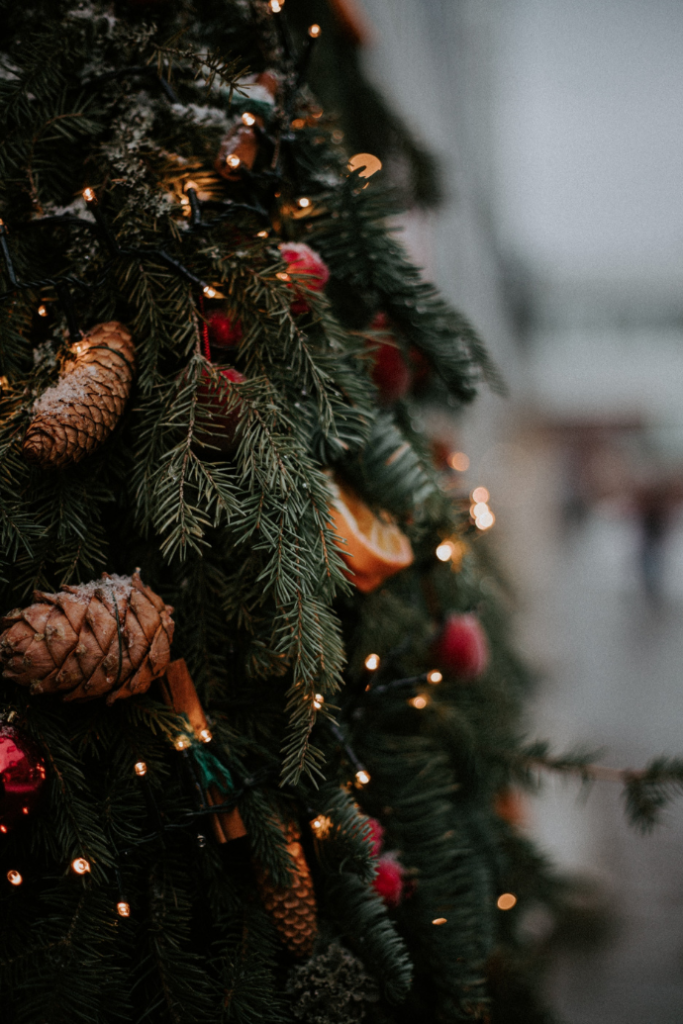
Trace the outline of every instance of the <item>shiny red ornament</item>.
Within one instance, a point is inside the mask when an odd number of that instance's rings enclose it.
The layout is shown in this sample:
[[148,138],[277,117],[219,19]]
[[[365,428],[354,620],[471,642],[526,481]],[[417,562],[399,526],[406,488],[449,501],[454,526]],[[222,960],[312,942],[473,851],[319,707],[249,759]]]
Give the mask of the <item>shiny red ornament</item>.
[[232,319],[222,311],[218,310],[211,313],[208,319],[209,344],[218,348],[231,348],[237,346],[241,340],[243,335],[241,321]]
[[[230,390],[229,386],[225,388],[213,381],[207,368],[202,371],[202,379],[197,392],[199,405],[211,412],[211,431],[210,444],[214,445],[224,452],[229,453],[235,448],[235,431],[241,415],[240,403],[229,412],[224,412]],[[247,378],[237,370],[232,368],[218,370],[218,374],[230,385],[244,383]]]
[[291,304],[291,311],[296,314],[307,312],[310,308],[302,293],[306,290],[318,292],[323,290],[329,279],[329,269],[319,254],[304,243],[286,243],[280,244],[280,251],[287,266],[287,274],[306,275],[300,282],[289,284],[296,289],[298,296]]
[[368,818],[369,831],[368,841],[371,846],[372,855],[375,857],[379,856],[383,844],[384,828],[376,818]]
[[405,884],[404,880],[405,870],[394,854],[386,853],[379,858],[377,866],[377,873],[373,882],[374,889],[383,899],[388,906],[394,907],[399,904],[404,893]]
[[19,730],[10,725],[1,725],[0,730],[0,832],[7,832],[21,817],[30,813],[37,801],[46,776],[44,763],[34,746]]
[[486,635],[477,616],[471,613],[465,614],[452,614],[447,617],[442,631],[437,641],[435,653],[439,666],[463,679],[476,679],[486,670],[489,660],[489,648]]

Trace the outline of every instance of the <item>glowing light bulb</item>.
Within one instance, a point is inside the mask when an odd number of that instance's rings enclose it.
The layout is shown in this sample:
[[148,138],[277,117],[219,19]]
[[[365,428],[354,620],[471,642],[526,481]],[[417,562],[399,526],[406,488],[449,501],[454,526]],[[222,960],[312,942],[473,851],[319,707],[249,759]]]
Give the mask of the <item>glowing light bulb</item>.
[[315,39],[320,37],[322,31],[320,25],[315,23],[308,26],[308,33],[309,37]]
[[357,153],[349,159],[347,166],[350,171],[359,170],[359,176],[362,178],[368,178],[378,172],[382,167],[382,162],[375,155],[368,153]]
[[489,508],[485,500],[479,501],[471,507],[471,515],[475,518],[484,515],[489,512]]
[[417,709],[422,709],[426,707],[428,703],[428,699],[423,695],[418,695],[410,699],[408,703],[413,707]]
[[139,761],[135,763],[134,768],[135,774],[140,777],[146,776],[147,772],[147,764],[143,761]]
[[84,857],[74,858],[71,864],[71,867],[74,872],[79,875],[83,875],[90,872],[91,869],[90,864]]
[[291,127],[296,130],[302,129],[306,123],[303,118],[295,118],[291,123]]
[[19,871],[11,869],[7,873],[7,878],[11,885],[16,886],[20,886],[23,882],[23,878]]
[[180,735],[174,742],[174,748],[178,751],[182,751],[188,749],[191,745],[190,740],[185,736]]
[[317,838],[322,839],[327,837],[333,824],[332,820],[328,817],[324,815],[319,815],[311,822],[311,826]]
[[430,684],[437,684],[441,682],[443,678],[443,676],[441,672],[437,670],[433,670],[427,673],[427,679]]
[[380,663],[380,656],[376,654],[372,653],[365,658],[364,664],[366,669],[370,671],[375,671],[379,667]]
[[371,777],[367,771],[363,769],[359,769],[355,774],[356,782],[361,786],[367,785],[370,781]]
[[118,915],[122,917],[129,917],[131,912],[130,905],[126,901],[122,900],[117,903],[116,907]]
[[205,728],[200,731],[199,738],[204,743],[208,743],[212,741],[213,737],[212,732],[207,728]]
[[27,815],[30,813],[30,810],[28,806],[24,806],[23,808],[22,806],[22,814]]
[[477,528],[483,531],[489,529],[495,522],[495,515],[491,512],[487,510],[485,513],[477,517],[475,521]]
[[199,189],[197,183],[192,180],[190,180],[185,183],[184,187],[185,191],[191,189],[197,192]]
[[207,285],[202,288],[203,293],[207,298],[211,299],[215,297],[217,293],[216,289]]
[[315,695],[313,702],[313,706],[316,710],[320,710],[324,703],[324,696],[319,693]]
[[47,317],[48,313],[47,307],[43,304],[42,304],[38,307],[37,311],[38,315],[42,317]]
[[497,907],[501,910],[505,911],[513,908],[517,902],[517,897],[511,893],[504,893],[497,899]]
[[470,459],[464,452],[454,452],[449,455],[447,460],[450,467],[459,472],[466,472],[470,465]]
[[1,824],[3,825],[0,825],[0,833],[5,834],[7,834],[8,830],[8,828],[5,824]]
[[431,923],[436,926],[439,926],[444,924],[447,923],[447,919],[443,917],[441,917],[433,919]]
[[240,157],[233,153],[226,158],[226,162],[230,168],[235,169],[240,166],[241,162]]
[[9,385],[9,381],[7,377],[4,375],[0,377],[0,389],[7,389]]
[[94,202],[96,199],[95,193],[93,189],[88,187],[83,190],[82,196],[87,203]]
[[449,541],[443,541],[436,549],[435,554],[439,560],[445,562],[449,560],[453,553],[453,544]]
[[270,233],[266,230],[262,230],[257,233],[256,237],[261,238],[267,238],[269,234]]
[[306,197],[302,197],[297,200],[298,206],[303,209],[310,207],[311,203],[310,199]]
[[290,276],[288,273],[284,272],[278,272],[277,274],[276,272],[276,277],[280,280],[285,282],[290,281]]
[[253,126],[256,122],[256,118],[252,113],[245,111],[241,116],[242,122],[247,126]]
[[270,5],[272,13],[279,13],[282,8],[282,3],[278,0],[270,0]]
[[481,502],[484,503],[488,502],[490,496],[488,490],[484,487],[480,487],[475,488],[472,492],[471,497],[472,501],[477,503]]

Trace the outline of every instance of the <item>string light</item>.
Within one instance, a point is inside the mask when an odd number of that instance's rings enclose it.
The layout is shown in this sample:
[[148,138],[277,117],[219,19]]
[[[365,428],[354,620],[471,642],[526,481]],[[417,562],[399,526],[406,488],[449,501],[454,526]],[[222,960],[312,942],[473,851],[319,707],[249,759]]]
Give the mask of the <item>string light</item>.
[[365,659],[364,663],[366,670],[373,671],[377,670],[380,664],[380,656],[374,653],[370,653]]
[[143,761],[139,761],[135,763],[134,768],[135,774],[140,777],[146,776],[147,772],[147,764]]
[[484,487],[479,486],[472,491],[471,498],[473,502],[480,503],[488,503],[490,495],[488,490]]
[[7,389],[9,385],[9,381],[7,377],[8,376],[3,375],[1,376],[0,377],[0,389]]
[[12,869],[7,872],[7,878],[11,885],[16,886],[20,886],[23,882],[23,878],[19,871]]
[[257,233],[256,237],[261,238],[267,238],[269,234],[270,233],[266,230],[262,230]]
[[321,35],[321,28],[319,24],[315,23],[308,26],[308,35],[313,39],[318,39]]
[[226,159],[226,163],[230,168],[235,169],[240,166],[241,162],[240,157],[233,153],[229,155]]
[[27,815],[30,813],[30,810],[28,806],[24,806],[23,808],[22,806],[22,814]]
[[188,749],[191,745],[190,740],[186,736],[180,735],[182,736],[177,737],[173,744],[175,749],[178,751],[182,751]]
[[208,728],[204,728],[200,731],[199,736],[200,740],[205,744],[211,742],[213,738],[212,732]]
[[470,510],[472,517],[476,519],[477,518],[486,514],[489,510],[488,506],[486,502],[482,500],[473,505]]
[[445,562],[449,560],[452,557],[454,549],[452,543],[449,541],[444,541],[438,545],[435,552],[436,556],[440,561]]
[[290,280],[290,276],[288,273],[284,272],[277,272],[276,275],[277,278],[282,281],[288,281]]
[[443,917],[439,917],[432,920],[432,925],[439,926],[447,923],[447,919]]
[[358,170],[360,178],[368,178],[378,172],[382,167],[382,162],[375,155],[368,153],[357,153],[350,158],[347,165],[348,169],[352,172]]
[[83,875],[90,872],[91,868],[90,864],[84,857],[74,858],[71,864],[71,867],[74,872],[79,875]]
[[242,122],[247,126],[252,126],[256,123],[256,119],[254,115],[250,112],[244,112],[241,116]]
[[470,465],[470,459],[464,452],[453,452],[448,457],[447,461],[449,466],[454,470],[461,472],[466,472]]
[[310,823],[315,835],[319,839],[323,839],[327,837],[333,825],[332,819],[324,815],[319,815]]
[[125,918],[130,916],[131,911],[130,906],[126,901],[122,900],[117,903],[116,907],[118,915]]
[[270,8],[273,13],[279,13],[282,9],[282,3],[285,0],[279,1],[281,0],[270,0]]
[[437,670],[433,670],[427,673],[427,679],[430,684],[437,684],[441,682],[443,678],[443,676],[441,672]]
[[212,286],[207,285],[202,288],[203,293],[207,298],[212,299],[217,295],[217,291]]
[[488,508],[487,511],[477,517],[475,523],[478,529],[483,531],[489,529],[495,522],[495,516]]
[[319,710],[321,709],[324,703],[324,695],[317,693],[314,698],[313,705],[314,709]]
[[88,187],[83,190],[82,196],[86,203],[96,202],[96,197],[95,193],[93,189]]
[[184,190],[187,191],[191,189],[195,191],[195,192],[199,191],[199,187],[198,187],[197,183],[192,180],[188,180],[184,186]]
[[358,784],[361,787],[366,785],[371,781],[371,777],[368,772],[364,769],[360,769],[355,773],[355,777]]
[[517,904],[517,897],[511,893],[504,893],[497,899],[497,907],[501,910],[506,911],[511,909]]
[[0,833],[5,834],[8,832],[8,828],[6,825],[2,824],[1,826],[0,824]]
[[47,307],[43,304],[42,304],[38,307],[37,312],[37,314],[41,317],[47,317],[48,313]]
[[303,118],[295,118],[291,123],[291,127],[296,130],[302,129],[306,123]]
[[417,695],[409,700],[408,703],[413,707],[420,710],[426,707],[428,703],[428,699],[423,695]]
[[302,197],[297,200],[298,206],[303,209],[310,207],[311,203],[310,199],[306,197]]

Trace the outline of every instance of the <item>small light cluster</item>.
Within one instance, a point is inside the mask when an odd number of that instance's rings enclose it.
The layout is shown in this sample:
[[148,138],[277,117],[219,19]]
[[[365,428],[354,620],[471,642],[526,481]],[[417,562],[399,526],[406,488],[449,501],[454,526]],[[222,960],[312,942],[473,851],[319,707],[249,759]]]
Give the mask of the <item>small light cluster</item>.
[[313,700],[313,706],[315,710],[320,710],[325,703],[323,694],[316,693]]
[[359,769],[355,774],[357,784],[361,787],[367,785],[371,781],[371,777],[368,772],[364,769]]
[[253,126],[256,122],[256,118],[251,112],[245,111],[241,116],[242,123],[249,127]]
[[191,740],[186,736],[181,734],[175,739],[173,744],[175,749],[178,751],[181,751],[189,749],[191,745]]
[[380,662],[380,656],[374,653],[370,653],[365,659],[364,662],[365,668],[369,671],[375,671],[379,668]]
[[470,514],[478,529],[483,531],[489,529],[495,523],[495,516],[491,511],[488,504],[489,498],[489,491],[484,487],[476,487],[471,494],[472,504],[470,508]]
[[7,872],[7,878],[10,884],[14,886],[20,886],[23,882],[23,878],[19,871],[12,869]]
[[456,538],[442,540],[435,550],[436,557],[444,563],[450,561],[454,571],[459,571],[461,567],[463,558],[466,551],[466,546],[463,541]]
[[469,469],[470,463],[469,457],[463,452],[456,451],[450,454],[447,459],[448,464],[450,468],[458,472],[465,472]]
[[322,31],[320,25],[316,23],[312,23],[308,28],[308,34],[310,38],[315,39],[320,38]]
[[409,700],[408,702],[412,707],[416,709],[421,710],[425,708],[429,702],[429,700],[427,696],[419,694]]
[[333,826],[332,819],[325,815],[319,815],[311,821],[311,827],[316,838],[323,839],[328,836]]

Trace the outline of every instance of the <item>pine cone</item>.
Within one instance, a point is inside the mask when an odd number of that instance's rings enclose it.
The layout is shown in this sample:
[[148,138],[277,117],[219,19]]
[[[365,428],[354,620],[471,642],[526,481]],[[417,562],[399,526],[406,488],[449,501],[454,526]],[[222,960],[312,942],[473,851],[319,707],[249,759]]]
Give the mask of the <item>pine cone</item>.
[[282,941],[288,950],[297,956],[302,957],[310,955],[317,935],[317,908],[312,879],[300,840],[300,834],[295,825],[281,824],[287,843],[287,849],[293,863],[291,887],[287,888],[276,886],[265,868],[255,861],[254,868],[258,889],[267,912],[273,919]]
[[145,692],[155,678],[163,674],[169,662],[174,623],[170,616],[173,609],[141,581],[137,570],[132,578],[103,574],[102,579],[78,586],[66,586],[57,594],[34,592],[35,603],[24,609],[16,609],[0,620],[0,625],[6,627],[0,637],[0,659],[5,665],[3,676],[38,693],[66,691],[64,700],[89,699],[108,693],[108,704],[119,698]]
[[26,458],[37,462],[45,468],[58,467],[77,462],[92,452],[107,438],[118,422],[130,392],[135,364],[134,348],[131,335],[123,325],[117,322],[99,324],[71,347],[72,354],[62,371],[59,381],[43,393],[33,404],[33,419],[25,436],[23,450]]

